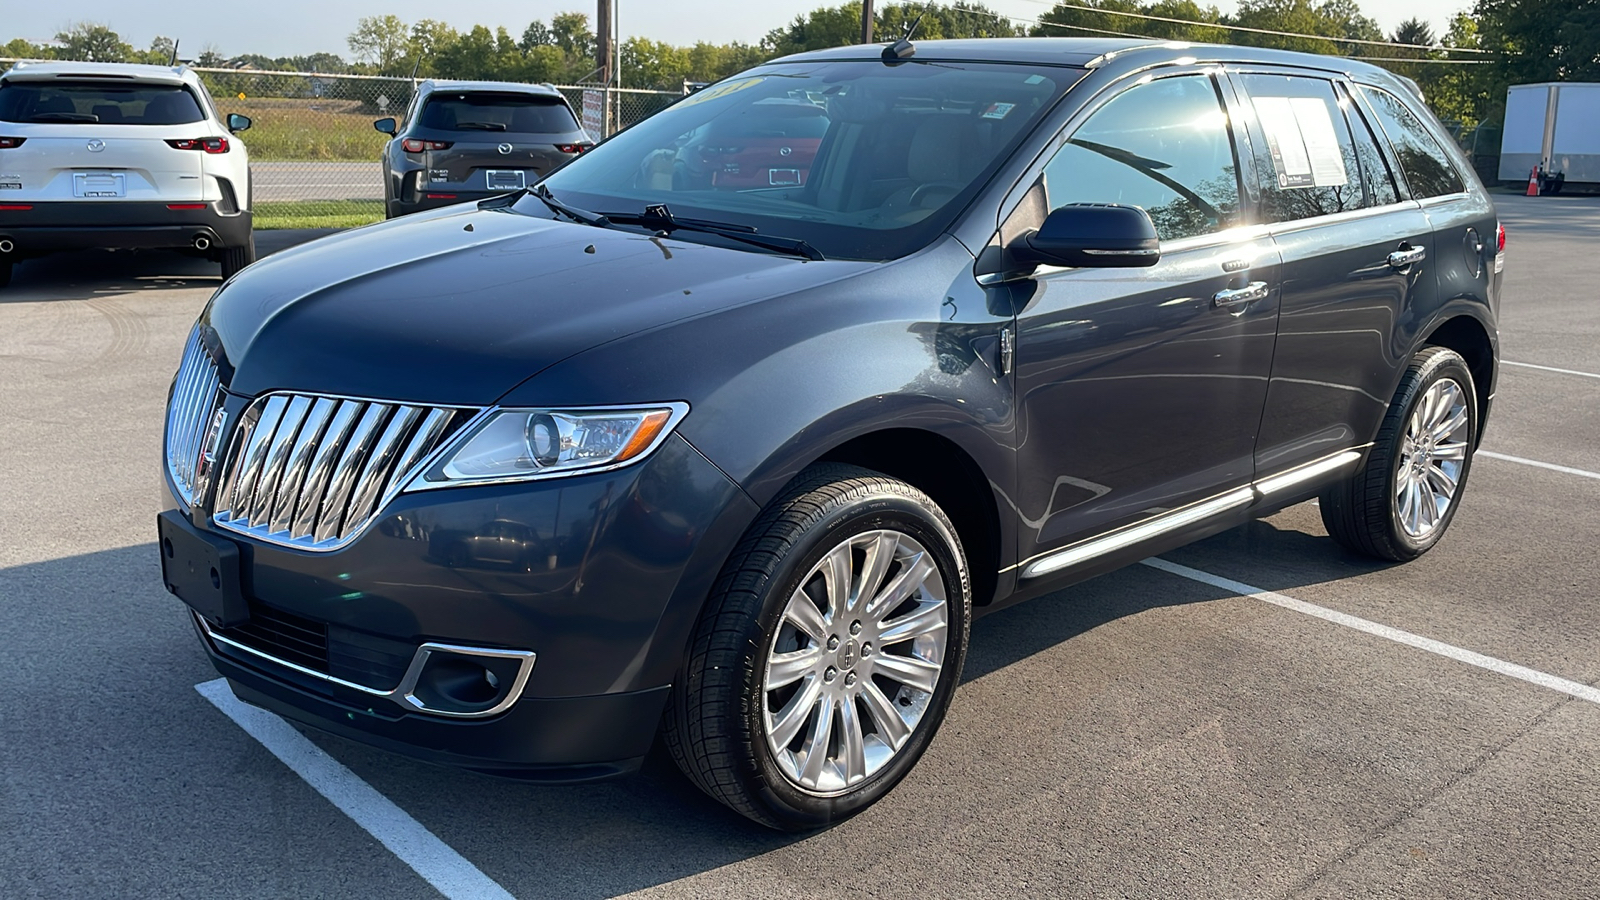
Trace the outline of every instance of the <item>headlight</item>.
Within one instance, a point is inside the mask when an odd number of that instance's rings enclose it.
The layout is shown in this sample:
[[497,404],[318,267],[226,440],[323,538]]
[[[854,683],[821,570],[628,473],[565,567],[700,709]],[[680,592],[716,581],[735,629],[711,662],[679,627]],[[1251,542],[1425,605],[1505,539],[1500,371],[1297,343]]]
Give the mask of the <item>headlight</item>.
[[495,410],[461,436],[410,485],[411,489],[546,478],[619,468],[647,457],[667,436],[688,411],[687,403],[666,403],[649,406],[568,410],[538,410],[516,409]]

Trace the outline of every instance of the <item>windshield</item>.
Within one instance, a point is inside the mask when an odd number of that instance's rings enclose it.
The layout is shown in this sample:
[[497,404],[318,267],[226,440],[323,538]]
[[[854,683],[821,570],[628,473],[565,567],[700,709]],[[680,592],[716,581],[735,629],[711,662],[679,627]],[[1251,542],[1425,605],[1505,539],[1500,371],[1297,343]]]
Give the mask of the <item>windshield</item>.
[[23,81],[0,84],[0,121],[17,122],[73,122],[122,125],[174,125],[200,122],[205,118],[196,99],[184,86],[93,82],[60,82],[38,83]]
[[[709,87],[620,134],[552,174],[544,183],[563,202],[602,213],[638,212],[650,204],[668,204],[673,215],[754,227],[760,234],[803,239],[829,258],[884,260],[915,252],[943,231],[1047,110],[1084,73],[1072,68],[917,60],[891,65],[878,61],[773,64]],[[543,209],[534,201],[523,201],[519,209]]]
[[428,130],[466,132],[477,131],[528,134],[568,134],[579,129],[575,117],[560,98],[511,93],[455,93],[443,92],[430,95],[419,117],[418,126]]

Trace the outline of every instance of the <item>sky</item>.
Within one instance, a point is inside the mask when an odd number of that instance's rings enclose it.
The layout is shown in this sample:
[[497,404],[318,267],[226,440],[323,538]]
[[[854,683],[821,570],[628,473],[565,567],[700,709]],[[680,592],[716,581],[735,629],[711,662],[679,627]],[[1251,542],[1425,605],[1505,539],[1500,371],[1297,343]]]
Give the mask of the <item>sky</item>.
[[[348,56],[345,40],[360,17],[393,13],[409,23],[424,18],[440,19],[461,30],[476,24],[503,25],[517,36],[532,19],[548,20],[556,13],[576,9],[594,15],[597,0],[349,0],[277,0],[256,7],[229,1],[188,3],[171,0],[67,0],[61,4],[0,0],[0,45],[16,37],[42,42],[78,20],[105,23],[136,47],[146,47],[155,35],[179,38],[186,56],[212,45],[225,56],[256,52],[271,57],[326,51]],[[742,42],[754,43],[771,30],[816,7],[834,5],[841,0],[618,0],[618,22],[624,37],[641,36],[674,44]],[[1470,0],[1412,0],[1406,4],[1384,0],[1360,0],[1364,14],[1375,18],[1387,33],[1411,15],[1425,19],[1442,35],[1454,13],[1470,5]],[[1045,0],[985,0],[988,6],[1006,15],[1036,19],[1053,5]],[[1226,13],[1235,10],[1236,0],[1210,0]]]

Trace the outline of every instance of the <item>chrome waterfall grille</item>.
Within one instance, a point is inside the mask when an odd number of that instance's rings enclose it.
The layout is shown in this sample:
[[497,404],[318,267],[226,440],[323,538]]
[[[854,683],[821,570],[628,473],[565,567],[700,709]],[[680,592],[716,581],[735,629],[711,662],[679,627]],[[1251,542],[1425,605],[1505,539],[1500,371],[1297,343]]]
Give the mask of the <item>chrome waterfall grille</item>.
[[268,542],[308,550],[333,550],[355,539],[417,470],[472,414],[472,410],[419,406],[304,394],[273,393],[257,398],[245,412],[234,436],[214,506],[213,520],[218,526]]
[[181,498],[187,505],[193,505],[204,492],[209,471],[209,461],[203,466],[201,456],[209,449],[206,445],[212,431],[221,396],[218,367],[203,343],[199,327],[193,330],[185,347],[168,406],[165,439],[165,454],[168,471]]

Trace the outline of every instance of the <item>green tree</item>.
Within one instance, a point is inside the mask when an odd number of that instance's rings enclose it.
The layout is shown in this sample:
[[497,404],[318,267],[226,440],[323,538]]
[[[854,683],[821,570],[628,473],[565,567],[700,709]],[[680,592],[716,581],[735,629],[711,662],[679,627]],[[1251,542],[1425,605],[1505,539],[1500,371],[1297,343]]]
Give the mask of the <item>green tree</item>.
[[[1228,40],[1228,32],[1204,23],[1220,23],[1222,16],[1217,8],[1200,6],[1192,0],[1165,0],[1145,6],[1133,0],[1086,0],[1086,2],[1058,5],[1045,14],[1031,32],[1035,36],[1094,36],[1106,31],[1171,40],[1198,42],[1224,42]],[[1185,20],[1184,24],[1112,14],[1118,12]],[[1095,7],[1095,12],[1072,7]]]
[[37,45],[21,38],[16,38],[0,46],[0,56],[11,58],[42,60],[54,58],[54,54],[51,48],[41,45]]
[[410,46],[410,36],[408,28],[398,16],[388,14],[381,16],[362,17],[358,20],[357,27],[347,38],[347,45],[356,59],[370,65],[380,74],[399,74]]
[[85,22],[73,24],[66,30],[57,34],[55,38],[61,45],[55,52],[56,58],[79,61],[112,62],[126,62],[135,58],[135,50],[106,25],[97,23]]

